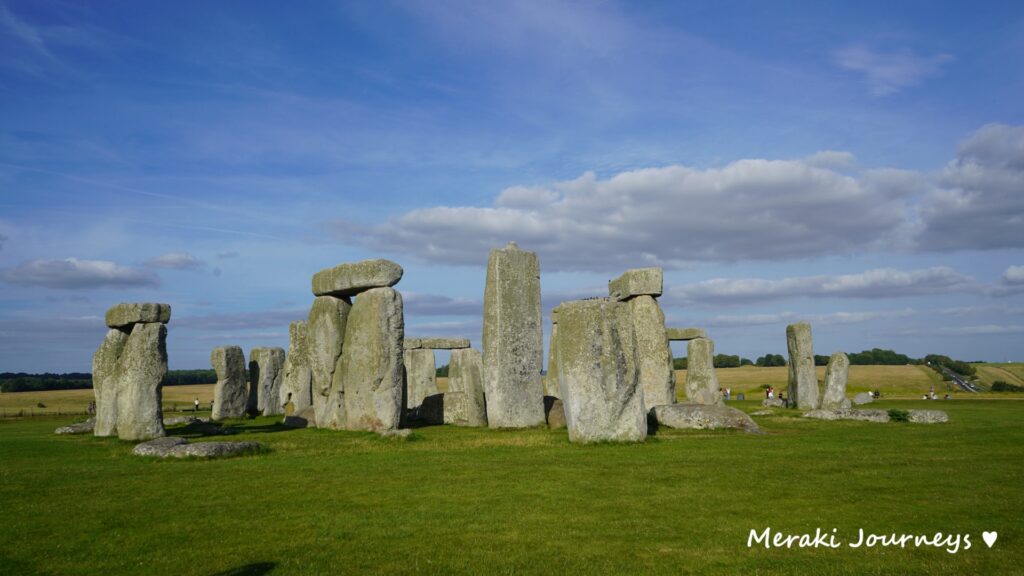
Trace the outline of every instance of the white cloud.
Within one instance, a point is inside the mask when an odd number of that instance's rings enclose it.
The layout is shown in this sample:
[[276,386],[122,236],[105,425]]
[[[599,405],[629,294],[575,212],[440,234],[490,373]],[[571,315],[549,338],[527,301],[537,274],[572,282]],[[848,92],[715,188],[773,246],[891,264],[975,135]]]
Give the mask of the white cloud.
[[785,325],[801,321],[809,322],[815,325],[830,325],[862,323],[881,319],[902,318],[913,316],[919,314],[916,310],[909,308],[899,310],[892,310],[849,312],[838,312],[826,314],[803,314],[790,311],[770,314],[736,315],[724,315],[716,316],[700,322],[701,327],[716,328],[728,328],[767,325]]
[[96,260],[82,260],[75,258],[69,258],[62,260],[33,260],[25,262],[16,267],[0,271],[0,279],[13,284],[63,289],[89,289],[105,287],[122,288],[156,287],[159,283],[159,277],[151,272],[118,265],[113,262]]
[[877,51],[863,46],[851,46],[838,50],[834,55],[834,62],[842,68],[864,74],[871,92],[878,97],[894,93],[918,84],[927,78],[941,74],[942,66],[954,59],[948,54],[937,54],[929,56],[918,55],[907,49],[890,52]]
[[229,259],[234,258],[239,256],[239,253],[235,251],[223,251],[225,252],[220,252],[216,255],[218,259]]
[[842,151],[824,150],[811,155],[803,160],[809,165],[820,168],[841,170],[850,168],[855,165],[855,158],[853,154],[848,152]]
[[206,263],[188,253],[176,252],[169,253],[154,257],[146,261],[146,265],[150,267],[157,268],[189,270],[193,270],[203,268]]
[[1015,285],[1024,284],[1024,266],[1009,266],[1003,275],[1001,279],[1004,284]]

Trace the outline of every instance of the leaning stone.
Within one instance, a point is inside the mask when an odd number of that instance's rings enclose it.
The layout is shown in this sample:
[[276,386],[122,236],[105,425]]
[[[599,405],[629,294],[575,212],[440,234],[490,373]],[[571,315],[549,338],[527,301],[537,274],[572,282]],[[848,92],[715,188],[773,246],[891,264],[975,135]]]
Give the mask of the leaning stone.
[[343,349],[332,383],[332,396],[344,398],[345,429],[379,431],[397,429],[402,415],[403,393],[403,352],[404,322],[402,297],[395,289],[385,287],[370,289],[360,295],[353,306],[347,324]]
[[945,411],[937,410],[916,410],[908,410],[908,421],[914,423],[923,423],[927,424],[936,423],[944,423],[949,421],[948,415]]
[[465,423],[457,422],[455,424],[476,427],[487,426],[486,406],[482,378],[482,357],[479,351],[471,348],[452,350],[449,364],[448,391],[463,393],[465,404]]
[[245,358],[243,351],[239,346],[215,347],[211,352],[211,364],[217,375],[217,381],[215,385],[213,405],[211,419],[216,421],[228,418],[239,418],[245,415],[248,397]]
[[138,456],[143,456],[166,457],[170,455],[171,449],[178,446],[187,444],[187,440],[181,437],[170,436],[159,438],[138,444],[134,447],[132,453]]
[[129,338],[129,332],[116,329],[110,329],[93,357],[92,370],[93,393],[96,405],[96,423],[94,429],[94,435],[100,437],[109,437],[117,434],[117,416],[119,387],[121,371],[119,359]]
[[645,413],[655,406],[676,403],[676,384],[671,350],[665,332],[665,317],[657,302],[652,296],[641,295],[628,300],[632,317],[636,344],[641,386],[643,391]]
[[786,333],[789,358],[788,367],[788,397],[795,402],[796,407],[803,410],[814,410],[820,408],[821,403],[815,370],[811,326],[802,322],[787,326]]
[[647,434],[647,422],[639,371],[632,316],[629,304],[602,299],[565,302],[560,306],[558,347],[561,394],[570,441],[582,443],[602,441],[643,441]]
[[491,428],[514,428],[535,426],[544,424],[542,370],[543,346],[541,319],[540,270],[536,253],[520,250],[513,241],[504,248],[491,250],[489,258],[485,284],[483,334],[483,377],[486,396],[488,423]]
[[854,420],[875,422],[882,423],[891,421],[887,410],[868,410],[850,409],[834,410],[816,409],[803,414],[803,417],[808,418],[824,420]]
[[828,363],[825,374],[825,391],[821,403],[821,408],[826,410],[847,409],[852,407],[850,400],[846,396],[846,391],[849,367],[849,360],[846,354],[842,352],[834,352]]
[[546,416],[548,427],[552,429],[558,429],[567,427],[564,405],[560,399],[552,397],[545,397]]
[[406,389],[406,407],[413,410],[420,405],[425,397],[439,393],[436,382],[436,365],[435,354],[432,349],[406,349],[404,353],[404,362]]
[[707,338],[707,334],[705,330],[700,328],[665,328],[668,341],[687,341],[699,338]]
[[[298,413],[313,405],[312,396],[312,379],[309,359],[308,326],[307,321],[293,321],[289,327],[289,347],[284,366],[284,377],[280,393],[279,404],[285,412]],[[290,410],[284,408],[290,404]]]
[[873,395],[867,392],[861,392],[856,395],[853,400],[853,403],[857,405],[862,405],[870,403],[874,401]]
[[164,436],[161,400],[161,382],[167,371],[166,326],[158,323],[140,323],[134,325],[119,359],[120,382],[117,400],[117,433],[121,440],[146,440]]
[[739,429],[749,433],[761,433],[760,428],[746,413],[735,408],[722,405],[710,405],[689,403],[655,406],[653,412],[654,418],[659,426],[681,429],[700,429],[704,430],[723,429]]
[[318,426],[326,427],[330,419],[338,417],[337,411],[340,404],[340,420],[335,422],[336,426],[344,427],[344,411],[343,398],[329,398],[335,370],[342,351],[346,328],[352,305],[348,299],[329,296],[322,296],[315,299],[310,311],[307,324],[307,333],[313,402]]
[[168,323],[171,315],[171,308],[169,304],[155,303],[121,303],[112,307],[106,312],[105,319],[107,326],[111,328],[128,328],[137,323]]
[[250,350],[249,374],[250,378],[248,409],[250,413],[256,413],[264,415],[274,415],[284,413],[280,401],[280,391],[284,375],[285,351],[279,347],[257,347]]
[[351,263],[347,263],[322,270],[314,275],[312,281],[312,288],[314,295],[344,297],[356,295],[373,288],[395,286],[403,276],[403,268],[395,262],[383,259],[374,259]]
[[689,340],[687,348],[688,359],[687,363],[686,388],[687,398],[691,403],[709,405],[719,404],[723,402],[719,381],[713,365],[714,351],[714,340],[703,338]]
[[75,423],[67,426],[60,427],[55,430],[55,434],[60,435],[67,435],[84,434],[93,432],[96,424],[96,418],[92,417],[84,421]]
[[784,408],[788,406],[785,400],[778,398],[765,398],[762,402],[762,407],[771,407]]
[[647,295],[655,297],[661,296],[663,291],[663,270],[659,267],[631,269],[616,279],[609,281],[609,295],[613,300],[620,301],[642,295]]

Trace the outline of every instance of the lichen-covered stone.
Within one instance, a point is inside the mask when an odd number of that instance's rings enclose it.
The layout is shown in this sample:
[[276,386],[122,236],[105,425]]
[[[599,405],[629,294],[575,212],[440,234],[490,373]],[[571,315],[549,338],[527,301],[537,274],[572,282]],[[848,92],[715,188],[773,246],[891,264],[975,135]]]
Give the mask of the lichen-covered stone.
[[778,398],[765,398],[762,402],[761,406],[768,407],[772,407],[783,408],[787,407],[786,401],[782,399]]
[[167,371],[166,326],[158,323],[137,323],[133,327],[118,361],[120,383],[117,398],[117,433],[121,440],[147,440],[165,435],[162,416],[161,395],[161,382]]
[[688,341],[687,351],[686,390],[688,400],[692,403],[706,405],[715,405],[723,402],[718,378],[714,368],[713,360],[714,356],[714,341],[706,338],[698,338]]
[[436,362],[434,349],[408,349],[404,351],[404,359],[406,386],[406,408],[413,409],[419,406],[425,397],[439,393],[436,381]]
[[831,410],[848,409],[852,407],[851,401],[846,396],[846,391],[849,367],[849,360],[846,354],[842,352],[834,352],[830,358],[825,373],[825,389],[821,404],[822,409]]
[[96,422],[96,418],[92,417],[84,421],[75,423],[55,429],[55,434],[60,435],[70,435],[85,434],[94,432]]
[[94,427],[94,435],[101,437],[113,436],[117,434],[117,414],[118,404],[117,400],[120,383],[120,368],[119,359],[129,338],[129,333],[118,329],[110,329],[94,356],[92,364],[92,373],[93,391],[96,404],[96,423]]
[[372,288],[360,294],[352,308],[346,328],[342,353],[333,378],[331,396],[344,398],[345,429],[379,431],[398,429],[401,417],[403,398],[403,350],[404,328],[403,305],[401,295],[393,288]]
[[815,371],[811,325],[802,322],[787,326],[786,333],[789,358],[788,367],[788,385],[789,397],[796,407],[803,410],[814,410],[820,407],[820,398],[818,384]]
[[336,416],[339,405],[341,410],[340,427],[344,427],[344,415],[343,398],[329,398],[335,371],[341,355],[348,318],[351,312],[352,304],[347,298],[338,298],[331,296],[321,296],[314,299],[307,322],[307,333],[313,402],[318,426],[326,427],[330,416]]
[[416,338],[406,339],[404,343],[405,349],[420,349],[443,350],[465,349],[470,347],[470,340],[467,338],[451,338],[430,337],[426,338]]
[[211,415],[212,420],[221,420],[227,418],[240,418],[245,414],[248,398],[245,357],[242,349],[238,346],[215,347],[211,352],[211,364],[217,375],[217,381],[215,385],[213,407]]
[[857,405],[862,405],[870,403],[874,401],[874,398],[872,394],[867,392],[861,392],[856,395],[853,400],[853,403]]
[[936,423],[944,423],[949,421],[948,415],[945,411],[937,410],[926,410],[916,409],[914,410],[908,410],[908,421],[914,423],[923,423],[927,424]]
[[808,418],[824,420],[854,420],[876,422],[881,423],[890,422],[890,417],[887,410],[843,409],[835,410],[816,409],[803,414],[803,417]]
[[643,441],[647,434],[647,427],[630,304],[601,299],[564,302],[560,307],[558,347],[560,387],[570,441],[582,443],[602,441]]
[[112,307],[106,312],[105,319],[107,326],[111,328],[128,328],[137,323],[168,323],[171,315],[171,305],[161,303],[121,303]]
[[449,392],[463,393],[464,411],[464,420],[454,422],[454,424],[473,427],[482,427],[487,426],[487,419],[482,370],[482,357],[479,351],[471,348],[452,350],[449,364],[448,387]]
[[669,341],[687,341],[699,338],[707,338],[707,334],[705,330],[700,328],[666,328],[666,336]]
[[637,296],[646,295],[656,297],[661,295],[663,291],[663,270],[659,267],[630,269],[619,277],[609,282],[609,295],[611,299],[621,301]]
[[403,268],[395,262],[383,259],[373,259],[352,263],[347,263],[322,270],[314,275],[312,279],[312,290],[315,296],[329,295],[339,297],[353,296],[373,288],[395,286],[403,276]]
[[681,429],[739,429],[751,433],[761,433],[760,428],[747,414],[738,409],[722,405],[710,405],[687,403],[655,406],[653,412],[654,418],[659,426]]
[[300,320],[291,322],[289,329],[289,347],[284,366],[284,377],[281,390],[279,403],[286,413],[294,414],[300,412],[313,405],[312,394],[312,379],[309,356],[308,323]]
[[283,414],[284,411],[280,401],[280,392],[284,377],[285,351],[279,347],[257,347],[251,349],[249,366],[250,382],[248,408],[251,413],[255,407],[255,413],[266,415]]
[[640,295],[628,300],[633,321],[640,375],[641,386],[643,391],[645,412],[658,405],[675,403],[676,397],[676,385],[671,350],[665,333],[664,314],[655,299],[648,295]]
[[535,426],[544,424],[543,391],[541,376],[543,353],[539,262],[534,252],[520,250],[513,241],[506,248],[492,250],[489,257],[485,286],[483,332],[483,363],[488,423],[491,428],[511,428]]
[[190,443],[182,437],[166,437],[139,444],[133,450],[133,455],[166,458],[172,457],[177,458],[195,457],[200,458],[220,458],[252,453],[258,451],[263,447],[260,443],[252,441],[216,442],[202,442]]

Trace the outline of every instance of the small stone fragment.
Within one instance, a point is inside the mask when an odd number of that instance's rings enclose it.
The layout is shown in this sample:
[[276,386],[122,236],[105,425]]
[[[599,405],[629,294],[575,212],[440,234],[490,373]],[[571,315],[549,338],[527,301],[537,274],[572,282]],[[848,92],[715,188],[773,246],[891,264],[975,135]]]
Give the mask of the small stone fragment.
[[121,303],[112,307],[106,312],[105,319],[107,326],[111,328],[128,328],[137,323],[168,323],[171,315],[171,308],[169,304],[157,303]]
[[630,269],[616,279],[609,281],[609,295],[613,300],[622,301],[636,296],[647,295],[655,297],[663,295],[663,272],[661,267]]
[[217,375],[217,380],[214,390],[214,398],[211,419],[216,421],[228,418],[239,418],[245,415],[248,398],[247,384],[244,353],[239,346],[215,347],[211,352],[211,364]]
[[699,338],[707,338],[707,334],[705,330],[700,328],[666,328],[666,336],[669,341],[687,341]]
[[312,290],[315,296],[323,296],[328,295],[338,297],[354,296],[373,288],[395,286],[403,276],[403,268],[395,262],[383,259],[374,259],[351,263],[347,263],[322,270],[314,275],[312,281]]

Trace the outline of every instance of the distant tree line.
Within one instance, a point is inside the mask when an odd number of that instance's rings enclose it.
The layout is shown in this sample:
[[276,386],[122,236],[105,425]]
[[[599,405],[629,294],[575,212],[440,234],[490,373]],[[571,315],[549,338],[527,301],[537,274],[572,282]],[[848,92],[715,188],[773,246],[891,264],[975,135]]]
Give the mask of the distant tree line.
[[940,367],[944,367],[962,376],[972,376],[976,374],[976,368],[969,363],[952,359],[947,356],[931,354],[924,357],[924,361],[936,370],[941,372]]
[[[0,392],[13,392],[82,389],[92,388],[92,379],[90,373],[39,374],[17,373],[0,373]],[[213,369],[205,370],[170,370],[163,379],[162,384],[166,386],[216,383],[216,374]]]

